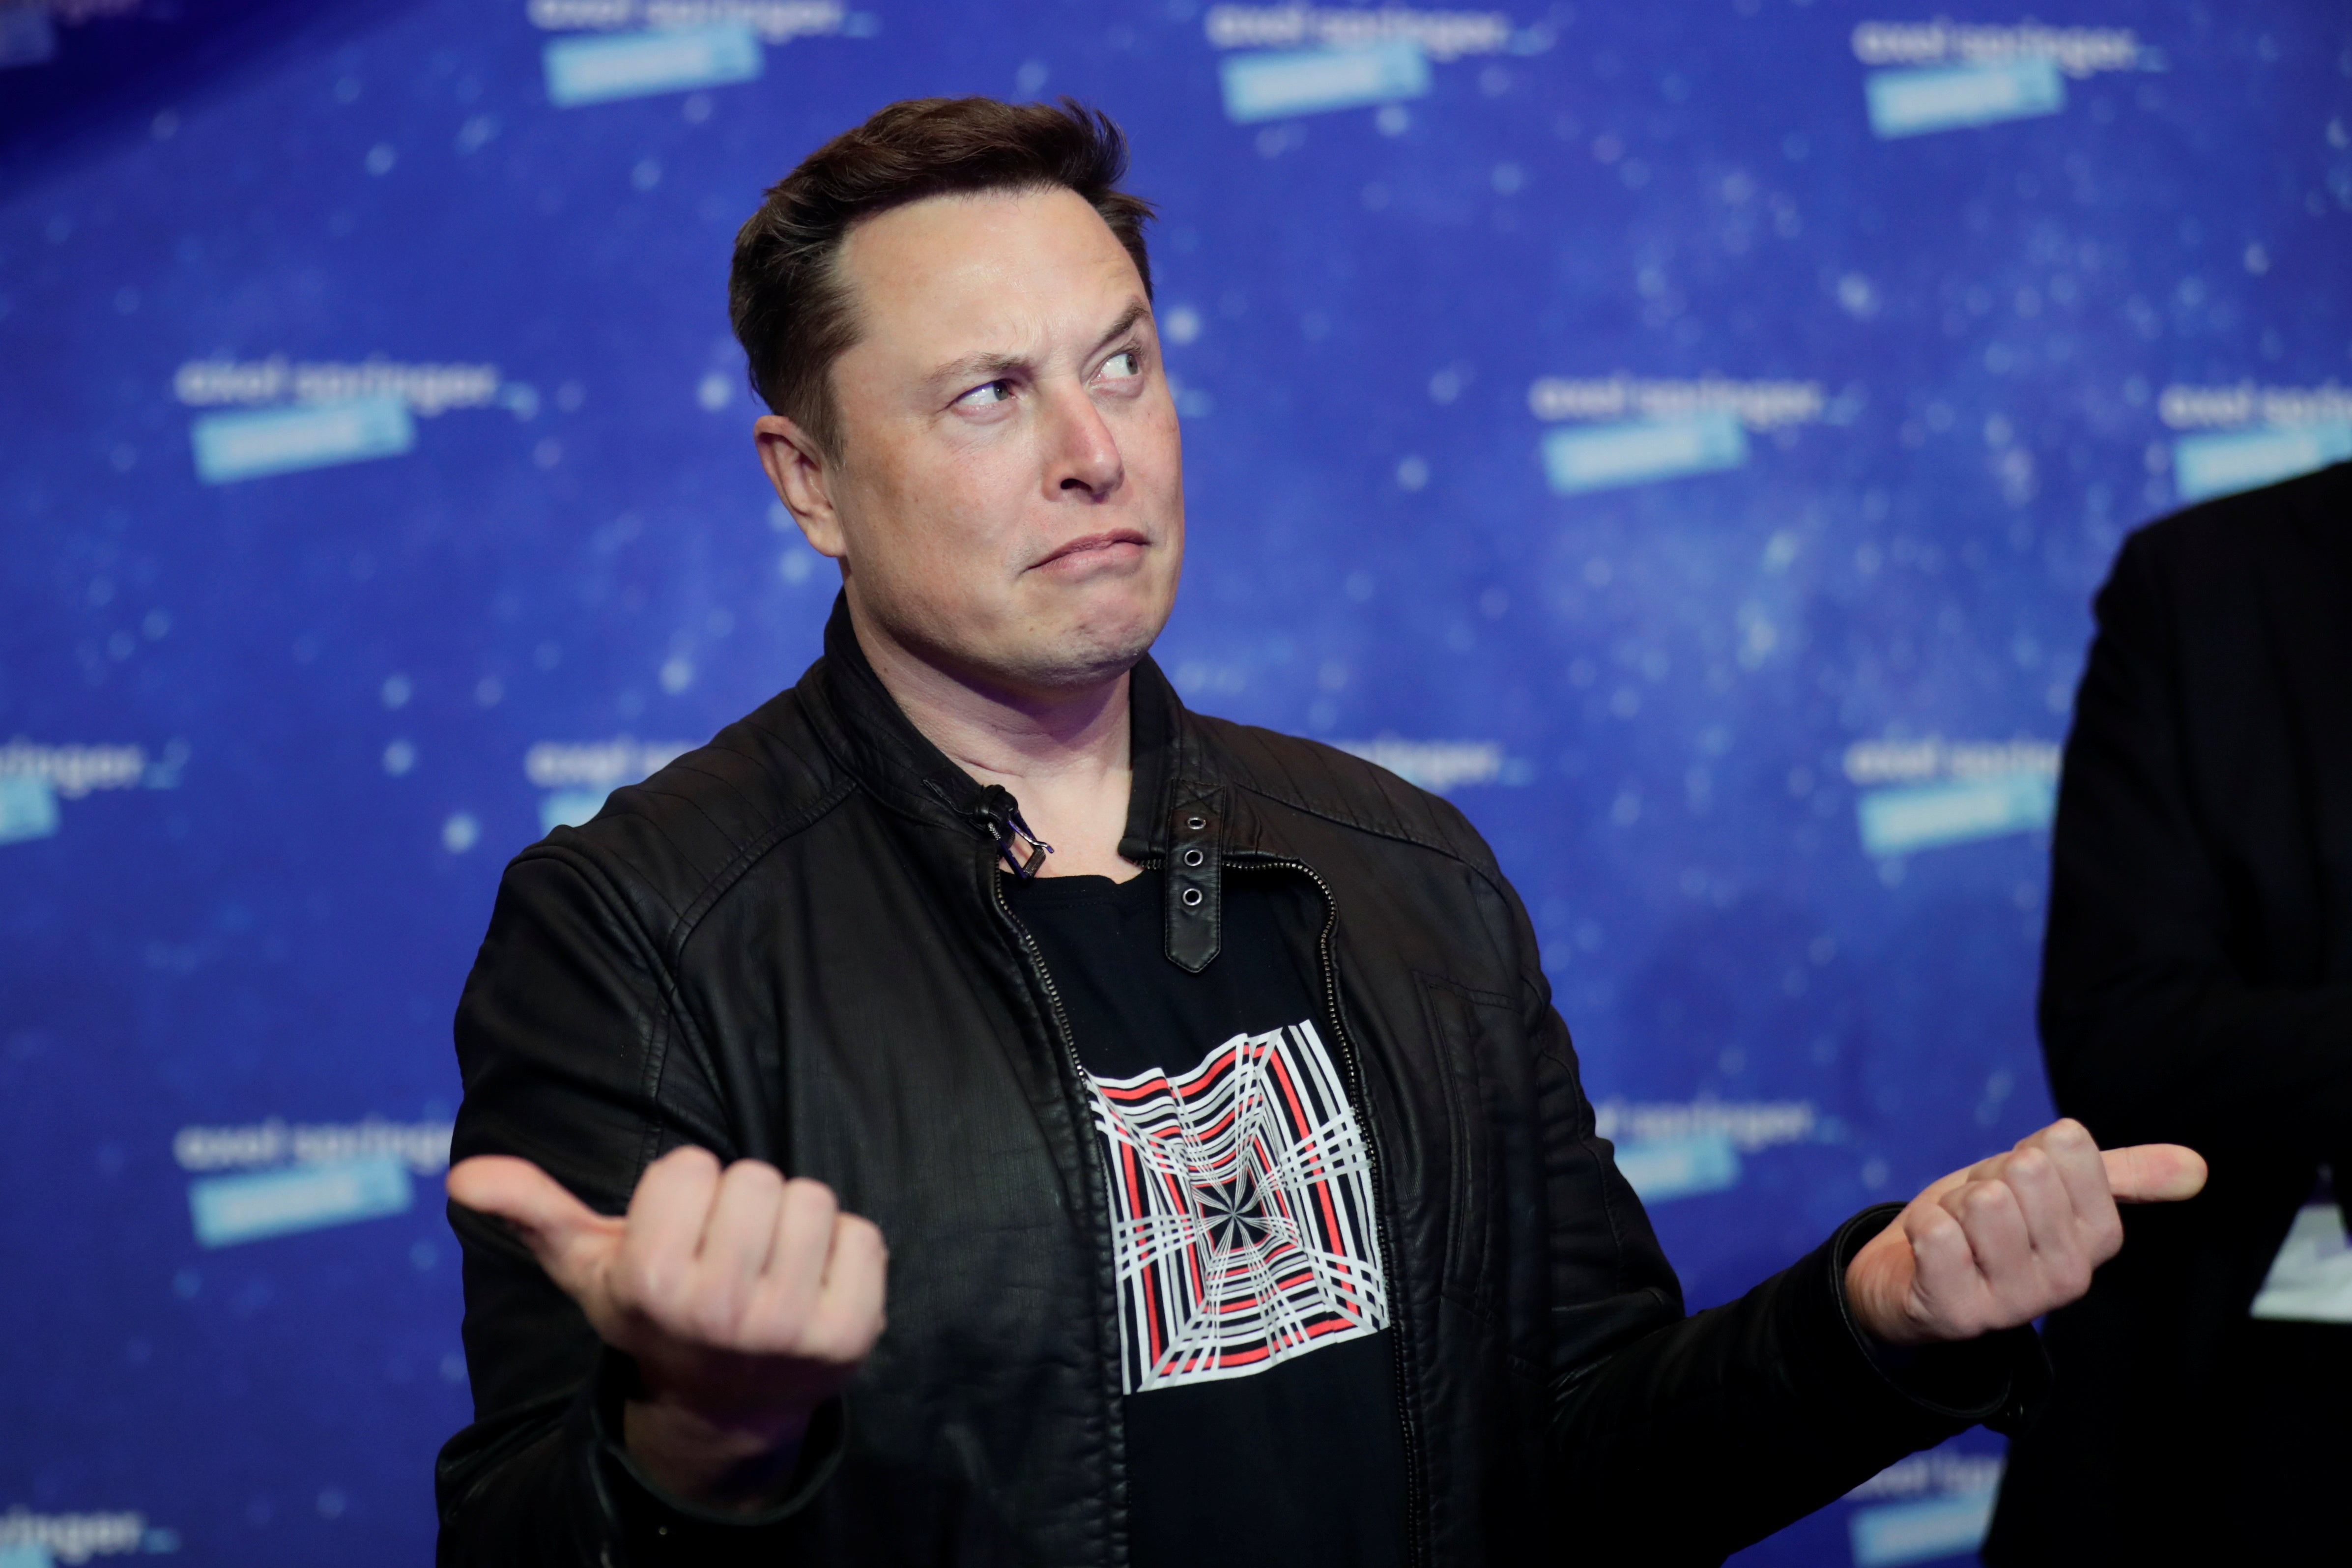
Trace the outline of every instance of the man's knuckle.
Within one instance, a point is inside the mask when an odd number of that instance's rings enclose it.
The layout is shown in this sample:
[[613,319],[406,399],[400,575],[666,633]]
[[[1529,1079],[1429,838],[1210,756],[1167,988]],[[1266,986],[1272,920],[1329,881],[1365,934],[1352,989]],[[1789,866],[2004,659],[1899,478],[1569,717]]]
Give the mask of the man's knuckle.
[[741,1338],[741,1317],[740,1310],[733,1301],[721,1298],[705,1297],[695,1302],[689,1317],[690,1326],[696,1336],[704,1343],[714,1345],[732,1345]]
[[1960,1192],[1959,1200],[1969,1218],[1979,1219],[1989,1217],[2003,1207],[2006,1192],[2002,1183],[1990,1181],[1972,1185]]
[[808,1356],[811,1341],[811,1328],[804,1312],[794,1307],[770,1312],[760,1325],[761,1343],[774,1354],[796,1356]]
[[820,1181],[803,1177],[793,1179],[785,1185],[784,1202],[789,1216],[794,1222],[803,1225],[831,1227],[838,1208],[831,1188]]
[[628,1302],[650,1310],[662,1305],[667,1282],[666,1271],[643,1255],[625,1256],[612,1273],[615,1295]]
[[855,1332],[848,1324],[837,1322],[820,1322],[807,1325],[798,1341],[801,1354],[806,1359],[823,1365],[836,1366],[855,1360],[854,1346]]
[[781,1172],[766,1162],[753,1159],[738,1160],[727,1168],[723,1179],[729,1185],[750,1194],[781,1192],[787,1185]]

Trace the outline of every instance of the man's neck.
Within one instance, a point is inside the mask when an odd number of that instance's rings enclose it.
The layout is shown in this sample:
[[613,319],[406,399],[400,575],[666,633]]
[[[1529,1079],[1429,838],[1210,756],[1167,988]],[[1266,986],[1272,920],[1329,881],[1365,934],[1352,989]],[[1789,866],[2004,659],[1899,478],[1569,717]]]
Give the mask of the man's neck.
[[1031,831],[1055,848],[1037,873],[1044,876],[1099,875],[1123,882],[1138,873],[1138,867],[1118,856],[1118,846],[1125,830],[1131,783],[1129,675],[1124,673],[1094,685],[1042,695],[1025,695],[978,685],[921,657],[852,611],[861,648],[877,676],[915,727],[952,761],[982,784],[999,784],[1013,795]]

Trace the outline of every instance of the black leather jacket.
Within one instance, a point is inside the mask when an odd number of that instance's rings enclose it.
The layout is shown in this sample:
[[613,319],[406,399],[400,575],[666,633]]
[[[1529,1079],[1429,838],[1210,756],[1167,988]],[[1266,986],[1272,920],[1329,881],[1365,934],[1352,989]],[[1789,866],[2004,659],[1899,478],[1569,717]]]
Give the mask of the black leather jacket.
[[[509,866],[456,1023],[465,1089],[454,1154],[527,1156],[601,1210],[618,1213],[649,1160],[684,1143],[824,1179],[890,1244],[889,1327],[845,1401],[814,1428],[795,1496],[769,1516],[725,1521],[659,1497],[614,1441],[629,1372],[501,1226],[452,1208],[466,1256],[466,1343],[478,1419],[446,1448],[437,1472],[444,1563],[769,1563],[1124,1564],[1129,1554],[1114,1268],[1100,1153],[1051,984],[996,888],[1006,795],[982,789],[920,737],[879,684],[837,605],[823,658],[796,686]],[[1644,1563],[1710,1562],[1834,1497],[1902,1454],[2016,1407],[2041,1365],[2030,1330],[1883,1371],[1845,1319],[1842,1265],[1892,1210],[1874,1210],[1739,1301],[1685,1318],[1676,1281],[1593,1121],[1525,911],[1478,835],[1453,806],[1329,747],[1190,714],[1148,660],[1132,675],[1135,784],[1122,854],[1166,869],[1168,956],[1195,970],[1216,957],[1223,878],[1263,873],[1307,878],[1328,911],[1320,945],[1331,1036],[1372,1145],[1409,1469],[1405,1514],[1415,1562],[1484,1565],[1631,1550]]]

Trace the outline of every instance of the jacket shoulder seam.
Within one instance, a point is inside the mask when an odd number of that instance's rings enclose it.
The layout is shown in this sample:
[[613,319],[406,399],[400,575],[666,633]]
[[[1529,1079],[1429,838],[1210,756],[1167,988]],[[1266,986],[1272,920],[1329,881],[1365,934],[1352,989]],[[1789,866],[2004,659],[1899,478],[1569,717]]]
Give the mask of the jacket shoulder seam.
[[1370,823],[1352,815],[1335,810],[1247,779],[1234,779],[1234,788],[1339,826],[1376,837],[1410,845],[1444,857],[1475,874],[1499,896],[1504,893],[1496,870],[1456,847],[1416,833],[1400,824]]
[[[717,870],[705,876],[683,903],[667,896],[657,879],[631,868],[626,858],[577,837],[562,843],[544,841],[528,847],[516,861],[561,860],[604,883],[608,894],[624,912],[628,911],[632,889],[674,912],[659,931],[632,913],[625,915],[643,930],[667,967],[673,968],[688,938],[710,908],[763,856],[831,811],[857,789],[854,780],[844,779],[813,800],[740,844]],[[621,811],[662,832],[664,815],[623,805]],[[667,796],[709,820],[698,802],[680,793]]]
[[816,800],[744,844],[719,870],[712,874],[693,899],[680,911],[665,939],[666,955],[674,963],[700,920],[756,863],[783,841],[794,836],[836,808],[857,786],[845,778]]

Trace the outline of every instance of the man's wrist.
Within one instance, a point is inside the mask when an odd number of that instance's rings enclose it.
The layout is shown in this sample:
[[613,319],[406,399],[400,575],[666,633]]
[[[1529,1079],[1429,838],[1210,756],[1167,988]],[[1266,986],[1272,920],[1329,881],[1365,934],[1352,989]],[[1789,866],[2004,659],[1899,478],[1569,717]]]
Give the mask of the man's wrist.
[[739,1472],[737,1479],[751,1485],[751,1496],[730,1488],[691,1487],[692,1477],[657,1473],[628,1446],[629,1406],[660,1403],[644,1385],[635,1358],[606,1346],[587,1392],[589,1420],[599,1465],[598,1493],[607,1499],[631,1562],[650,1565],[734,1563],[767,1549],[752,1546],[810,1509],[826,1492],[848,1449],[849,1415],[845,1400],[837,1395],[816,1406],[800,1437],[796,1452],[783,1461],[771,1486],[759,1487],[754,1474]]
[[623,1404],[620,1436],[625,1451],[644,1474],[666,1491],[700,1507],[753,1514],[773,1507],[791,1492],[811,1420],[811,1412],[794,1412],[752,1419],[718,1418],[668,1399],[635,1393]]
[[1857,1313],[1850,1291],[1850,1267],[1864,1247],[1895,1225],[1904,1205],[1887,1204],[1871,1208],[1851,1218],[1833,1239],[1830,1262],[1832,1288],[1844,1329],[1864,1360],[1885,1386],[1923,1410],[1960,1421],[1979,1422],[2008,1432],[2030,1417],[2046,1398],[2048,1375],[2038,1336],[2031,1326],[1998,1331],[1968,1341],[1902,1343],[1872,1333]]

